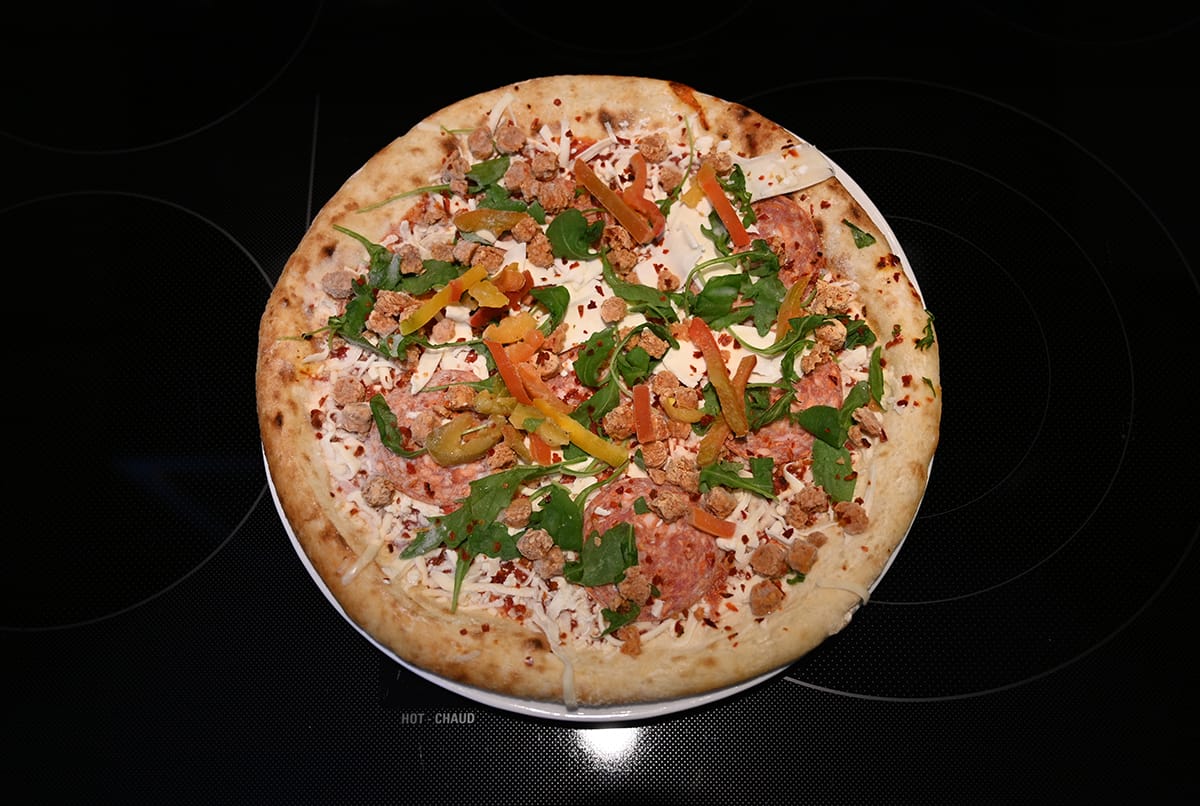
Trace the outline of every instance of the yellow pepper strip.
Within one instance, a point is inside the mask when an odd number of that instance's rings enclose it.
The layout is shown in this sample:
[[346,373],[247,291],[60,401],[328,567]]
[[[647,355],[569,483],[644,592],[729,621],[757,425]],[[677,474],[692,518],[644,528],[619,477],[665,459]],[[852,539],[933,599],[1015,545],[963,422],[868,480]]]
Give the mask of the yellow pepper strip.
[[473,232],[479,230],[486,230],[498,236],[504,232],[509,230],[524,218],[532,218],[529,214],[523,211],[502,210],[489,208],[478,208],[473,210],[460,212],[454,216],[453,221],[458,230]]
[[723,416],[735,436],[744,436],[748,430],[744,396],[735,393],[729,374],[714,336],[706,322],[699,317],[694,317],[689,324],[689,334],[692,342],[700,350],[704,360],[708,377],[713,386],[718,398]]
[[424,302],[404,319],[400,323],[400,331],[402,335],[407,335],[419,329],[447,305],[458,301],[463,293],[471,288],[474,284],[487,277],[487,269],[483,266],[474,266],[459,277],[449,283]]
[[[484,339],[507,345],[521,340],[530,331],[537,329],[538,322],[531,312],[523,310],[505,317],[499,321],[488,325],[481,334]],[[508,300],[506,296],[503,304],[508,305]]]
[[574,172],[577,179],[618,222],[627,229],[636,242],[640,244],[649,243],[655,236],[654,230],[643,216],[632,208],[620,195],[599,178],[583,160],[575,159]]
[[704,410],[697,408],[687,408],[677,405],[675,399],[669,396],[659,396],[659,403],[669,418],[675,421],[694,424],[702,420],[705,415]]
[[566,414],[556,408],[549,402],[540,398],[534,398],[533,403],[543,414],[566,432],[573,443],[587,453],[615,467],[628,461],[628,451],[623,447],[600,437]]
[[509,306],[509,296],[498,288],[489,279],[484,279],[473,285],[467,292],[481,307],[491,307],[495,308]]

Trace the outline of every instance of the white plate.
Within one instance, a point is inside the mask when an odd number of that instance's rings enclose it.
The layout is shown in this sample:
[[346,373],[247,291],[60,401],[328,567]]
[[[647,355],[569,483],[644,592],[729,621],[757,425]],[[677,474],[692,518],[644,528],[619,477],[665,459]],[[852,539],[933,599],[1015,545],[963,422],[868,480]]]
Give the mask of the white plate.
[[[562,704],[524,699],[500,694],[446,679],[408,663],[375,639],[349,618],[311,563],[297,539],[280,505],[264,452],[264,464],[270,489],[282,522],[299,557],[313,579],[333,606],[354,628],[383,653],[405,668],[426,680],[472,701],[502,710],[535,717],[580,722],[614,722],[643,720],[672,714],[699,707],[733,696],[777,676],[789,667],[782,667],[736,685],[695,696],[652,702],[617,706],[568,708]],[[866,211],[885,236],[920,294],[920,290],[898,241],[880,212],[863,191],[838,165],[829,160],[836,176]],[[883,570],[869,588],[872,592],[891,565],[903,544],[903,539],[893,552]]]

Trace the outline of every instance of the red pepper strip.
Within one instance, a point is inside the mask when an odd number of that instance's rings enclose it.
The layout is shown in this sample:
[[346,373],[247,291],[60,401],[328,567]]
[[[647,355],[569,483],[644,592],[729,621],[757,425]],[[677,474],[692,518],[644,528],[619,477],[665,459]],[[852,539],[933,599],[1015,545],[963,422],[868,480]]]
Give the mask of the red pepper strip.
[[632,389],[636,432],[638,441],[642,443],[652,442],[655,438],[655,433],[650,396],[650,390],[647,384],[641,383],[635,385]]
[[749,245],[751,238],[718,181],[711,162],[706,162],[701,166],[695,178],[728,231],[735,247],[743,247]]
[[528,436],[529,440],[530,451],[533,459],[536,463],[543,466],[547,466],[553,463],[553,455],[551,446],[535,432],[530,432]]
[[714,388],[721,406],[722,415],[735,436],[744,436],[748,430],[748,424],[745,408],[744,394],[737,394],[733,386],[726,366],[712,332],[705,321],[699,317],[693,317],[689,325],[689,333],[691,340],[700,350],[704,360],[708,377]]
[[736,529],[736,524],[731,521],[718,518],[699,505],[693,504],[688,511],[689,521],[691,525],[700,530],[719,537],[730,538],[734,536]]
[[539,329],[535,327],[524,335],[521,340],[507,346],[506,351],[515,365],[527,361],[535,355],[545,339],[544,333]]
[[583,160],[576,159],[574,166],[575,176],[580,182],[617,221],[628,230],[636,242],[642,244],[648,243],[654,238],[654,231],[643,217],[626,203],[622,197],[595,174]]
[[665,218],[657,205],[652,200],[645,198],[644,191],[647,186],[648,170],[644,156],[639,152],[633,155],[630,163],[635,172],[633,184],[626,188],[623,192],[623,198],[634,209],[646,216],[652,228],[652,234],[651,239],[657,238],[665,228]]
[[485,345],[491,354],[503,381],[518,403],[531,404],[532,399],[525,387],[517,370],[517,366],[512,361],[503,345],[497,342],[489,340],[484,340]]

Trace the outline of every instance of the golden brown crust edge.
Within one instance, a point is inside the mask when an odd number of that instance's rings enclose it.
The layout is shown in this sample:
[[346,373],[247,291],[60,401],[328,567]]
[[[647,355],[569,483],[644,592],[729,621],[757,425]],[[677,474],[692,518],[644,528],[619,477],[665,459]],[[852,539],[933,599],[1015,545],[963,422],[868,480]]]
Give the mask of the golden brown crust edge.
[[[715,135],[732,140],[737,152],[750,155],[774,148],[795,136],[756,113],[669,82],[629,77],[562,76],[516,83],[459,102],[431,116],[373,156],[327,203],[287,264],[261,320],[256,385],[264,452],[282,509],[304,553],[351,620],[406,661],[448,679],[522,698],[557,701],[563,698],[563,666],[541,635],[502,621],[487,624],[434,609],[390,585],[373,563],[346,586],[341,578],[356,556],[343,534],[348,527],[328,505],[328,485],[303,399],[294,383],[314,345],[294,337],[324,326],[310,317],[304,296],[308,282],[330,268],[358,263],[362,245],[332,229],[339,222],[374,239],[401,209],[389,206],[365,215],[357,209],[424,184],[444,154],[442,129],[472,125],[502,97],[511,94],[519,119],[557,124],[568,109],[596,109],[565,120],[576,135],[603,137],[606,124],[616,126],[658,114],[698,115]],[[836,180],[797,195],[827,201],[812,208],[827,237],[827,259],[870,290],[880,302],[868,306],[871,323],[883,341],[897,324],[905,338],[884,350],[890,366],[914,378],[920,404],[884,415],[889,441],[876,457],[895,484],[876,494],[888,504],[873,511],[871,529],[860,537],[868,557],[840,574],[814,574],[812,595],[761,622],[747,622],[743,635],[727,642],[728,652],[696,654],[687,647],[651,644],[640,656],[609,655],[604,669],[576,662],[574,680],[581,704],[671,699],[725,686],[788,664],[844,625],[861,600],[853,591],[873,583],[915,515],[937,439],[940,403],[936,345],[921,352],[911,343],[925,325],[920,302],[905,274],[894,265],[868,273],[841,220],[845,216],[880,239],[869,255],[885,262],[892,249]]]

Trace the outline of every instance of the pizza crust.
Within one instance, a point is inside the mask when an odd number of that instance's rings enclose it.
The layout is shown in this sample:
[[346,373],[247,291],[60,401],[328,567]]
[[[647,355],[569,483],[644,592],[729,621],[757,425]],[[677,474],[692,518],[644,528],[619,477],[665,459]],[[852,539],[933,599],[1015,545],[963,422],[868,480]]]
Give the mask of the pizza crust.
[[[865,489],[858,493],[870,500],[870,527],[827,551],[803,584],[790,591],[781,610],[762,619],[730,617],[719,631],[694,628],[681,639],[645,642],[639,655],[622,654],[614,643],[553,647],[543,632],[481,611],[457,610],[387,577],[382,563],[370,562],[347,580],[363,552],[378,549],[360,521],[333,499],[327,462],[316,439],[307,379],[319,372],[322,337],[298,338],[321,330],[329,314],[320,304],[319,278],[329,270],[362,264],[363,245],[333,228],[338,223],[378,242],[413,200],[405,199],[364,211],[377,203],[425,185],[453,145],[445,131],[472,127],[497,112],[512,117],[529,132],[546,125],[557,134],[565,125],[575,137],[599,139],[628,128],[645,129],[663,120],[692,119],[696,135],[729,141],[733,153],[747,156],[768,153],[800,138],[753,111],[671,82],[619,76],[557,76],[509,85],[458,102],[434,114],[375,154],[324,206],[285,267],[261,317],[257,366],[257,405],[265,455],[282,510],[300,547],[349,618],[400,659],[445,679],[520,698],[594,705],[656,701],[699,694],[747,680],[793,662],[845,626],[909,529],[924,492],[939,433],[941,393],[936,342],[921,350],[915,346],[929,320],[919,293],[882,232],[836,177],[790,195],[809,208],[822,236],[827,264],[862,287],[870,326],[879,336],[890,380],[883,420],[888,440],[874,447]],[[876,237],[875,245],[859,250],[844,219]]]

